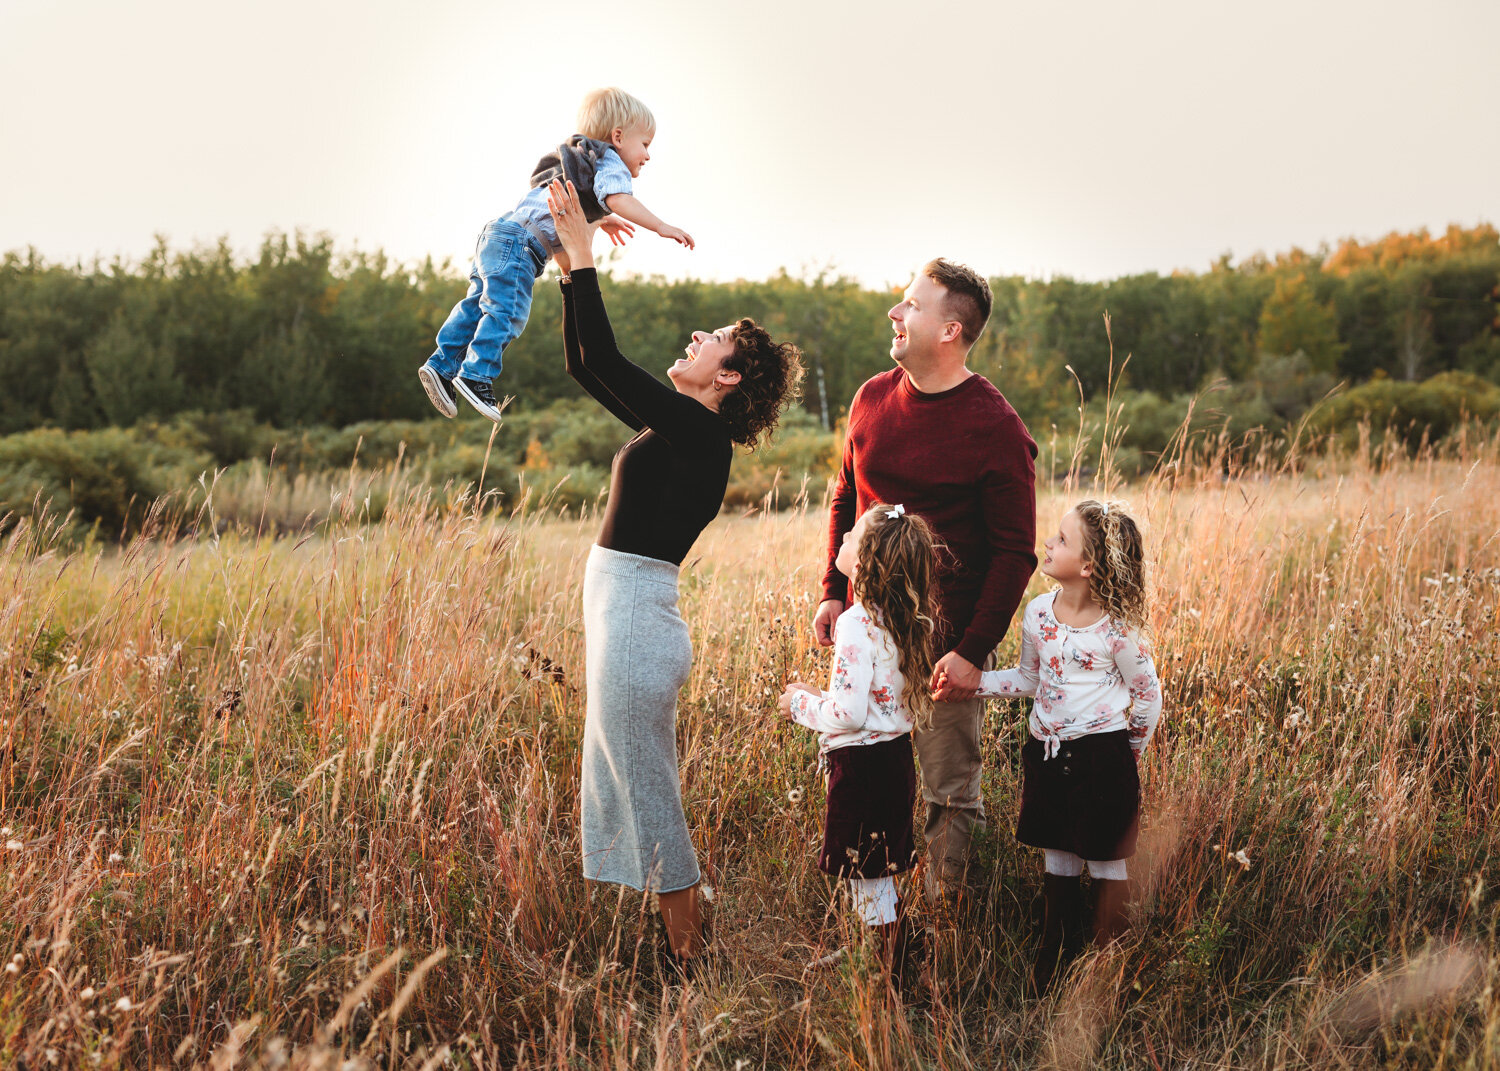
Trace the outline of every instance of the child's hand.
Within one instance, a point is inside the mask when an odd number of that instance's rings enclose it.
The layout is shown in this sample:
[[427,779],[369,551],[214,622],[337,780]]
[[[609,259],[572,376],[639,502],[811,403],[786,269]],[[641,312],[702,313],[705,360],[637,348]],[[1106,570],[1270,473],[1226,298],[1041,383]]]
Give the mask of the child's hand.
[[814,689],[799,681],[793,681],[788,684],[778,700],[778,706],[782,714],[788,718],[792,718],[792,702],[796,693],[801,692],[816,694]]
[[626,243],[625,239],[634,235],[635,231],[634,225],[620,217],[612,214],[600,221],[598,225],[600,230],[607,234],[614,245],[623,247]]
[[935,666],[930,685],[935,699],[941,701],[964,701],[974,696],[982,681],[981,669],[951,650],[941,658]]
[[670,225],[664,225],[658,232],[661,236],[675,241],[689,249],[695,249],[695,242],[689,234],[681,229]]

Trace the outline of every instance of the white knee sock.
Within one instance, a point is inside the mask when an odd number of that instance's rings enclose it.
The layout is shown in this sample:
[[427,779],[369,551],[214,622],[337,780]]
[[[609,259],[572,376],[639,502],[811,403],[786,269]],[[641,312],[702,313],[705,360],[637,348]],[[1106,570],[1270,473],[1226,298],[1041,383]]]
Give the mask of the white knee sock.
[[849,880],[855,911],[866,925],[874,926],[892,923],[897,920],[898,895],[894,879],[890,877],[870,879],[854,877]]
[[1080,856],[1070,852],[1048,849],[1044,849],[1045,864],[1045,871],[1050,874],[1067,877],[1076,877],[1082,875],[1084,862]]
[[1127,880],[1127,859],[1107,861],[1087,861],[1087,866],[1091,877],[1096,879],[1111,880]]

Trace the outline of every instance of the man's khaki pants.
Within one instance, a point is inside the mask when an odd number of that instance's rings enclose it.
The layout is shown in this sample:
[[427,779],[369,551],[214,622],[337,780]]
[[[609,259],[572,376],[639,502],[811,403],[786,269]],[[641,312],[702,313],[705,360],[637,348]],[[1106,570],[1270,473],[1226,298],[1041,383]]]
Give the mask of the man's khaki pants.
[[930,902],[936,902],[943,894],[957,892],[962,886],[974,839],[987,827],[981,789],[982,766],[981,741],[985,701],[974,698],[965,701],[937,702],[930,727],[913,734],[921,771],[923,797],[926,803],[925,835],[927,864],[926,891]]

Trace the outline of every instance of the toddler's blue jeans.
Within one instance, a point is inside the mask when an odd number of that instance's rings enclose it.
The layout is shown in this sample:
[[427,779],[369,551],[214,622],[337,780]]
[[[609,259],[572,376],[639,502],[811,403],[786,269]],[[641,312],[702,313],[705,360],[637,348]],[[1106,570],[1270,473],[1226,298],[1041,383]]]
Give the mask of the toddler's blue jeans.
[[542,241],[519,223],[502,218],[488,223],[479,236],[469,275],[469,285],[465,297],[453,308],[437,335],[437,348],[427,362],[441,375],[450,379],[458,376],[488,383],[500,375],[504,349],[523,331],[529,317],[534,282],[544,271],[549,255]]

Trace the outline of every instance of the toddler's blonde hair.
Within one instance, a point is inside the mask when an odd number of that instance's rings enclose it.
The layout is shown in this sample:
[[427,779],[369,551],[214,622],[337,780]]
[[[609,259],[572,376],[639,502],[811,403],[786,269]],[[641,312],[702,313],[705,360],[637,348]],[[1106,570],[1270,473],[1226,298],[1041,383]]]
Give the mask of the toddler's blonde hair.
[[644,127],[648,133],[654,133],[656,126],[654,116],[642,101],[614,86],[591,91],[585,97],[580,107],[577,120],[577,132],[587,137],[608,142],[614,129],[628,130],[638,125]]

